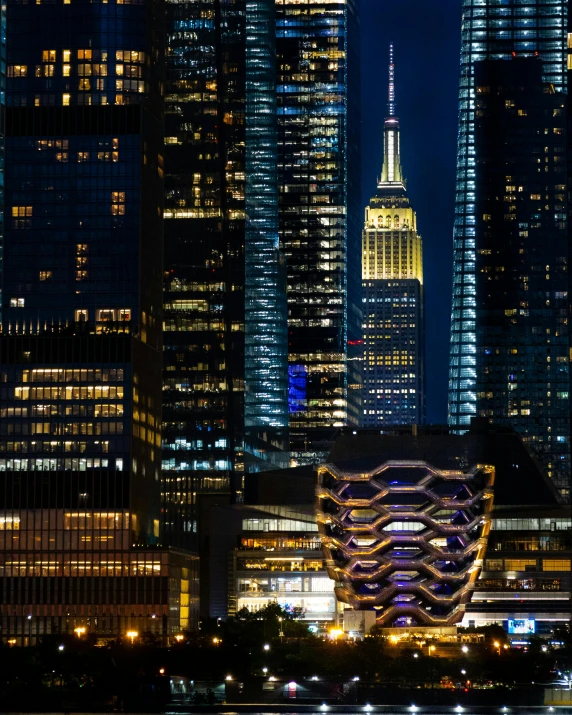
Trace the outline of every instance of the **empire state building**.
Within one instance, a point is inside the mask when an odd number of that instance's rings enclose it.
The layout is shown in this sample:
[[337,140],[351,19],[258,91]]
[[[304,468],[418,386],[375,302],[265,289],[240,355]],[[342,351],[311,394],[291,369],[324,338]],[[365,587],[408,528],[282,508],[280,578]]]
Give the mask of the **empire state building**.
[[416,215],[408,198],[400,158],[400,126],[395,111],[395,93],[393,49],[390,45],[388,117],[384,121],[384,159],[382,173],[375,192],[365,210],[365,223],[362,236],[363,328],[364,354],[363,387],[363,427],[378,427],[386,425],[423,423],[425,415],[424,380],[424,330],[422,240],[417,232]]

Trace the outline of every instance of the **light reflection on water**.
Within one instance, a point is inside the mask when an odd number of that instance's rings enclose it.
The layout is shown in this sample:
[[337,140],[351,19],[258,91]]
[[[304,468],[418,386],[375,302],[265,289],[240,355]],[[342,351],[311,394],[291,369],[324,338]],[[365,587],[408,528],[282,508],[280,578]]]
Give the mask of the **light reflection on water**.
[[243,709],[239,706],[235,709],[226,709],[224,705],[199,707],[195,709],[167,710],[162,715],[202,715],[208,711],[212,711],[219,715],[299,715],[304,714],[321,715],[328,711],[333,715],[363,715],[367,713],[384,715],[441,715],[572,715],[572,706],[557,706],[539,705],[530,706],[514,705],[482,706],[466,704],[454,706],[450,705],[427,705],[423,706],[409,705],[379,705],[369,704],[354,706],[317,703],[313,704],[301,704],[294,707],[290,704],[278,705],[275,709],[269,708],[265,710],[263,705],[255,709],[250,705],[251,710]]

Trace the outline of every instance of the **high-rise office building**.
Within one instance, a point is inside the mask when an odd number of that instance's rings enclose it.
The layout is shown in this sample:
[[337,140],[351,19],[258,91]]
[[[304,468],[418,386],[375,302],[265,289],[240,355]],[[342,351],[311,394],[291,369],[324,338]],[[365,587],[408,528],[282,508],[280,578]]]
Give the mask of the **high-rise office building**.
[[166,189],[165,222],[165,347],[163,422],[164,523],[170,541],[184,546],[196,543],[198,528],[198,494],[228,494],[240,501],[244,472],[263,468],[287,447],[287,354],[285,266],[278,244],[277,124],[275,74],[275,12],[272,0],[186,0],[167,2]]
[[395,112],[395,86],[393,50],[390,46],[388,115],[384,124],[384,163],[376,191],[365,211],[365,224],[362,234],[363,331],[364,348],[363,377],[363,426],[372,427],[394,424],[418,424],[424,422],[424,333],[422,241],[417,231],[416,216],[406,192],[406,186],[401,164],[399,120]]
[[353,0],[308,0],[302,3],[291,0],[276,0],[277,36],[276,40],[278,108],[278,165],[280,189],[280,244],[286,258],[288,290],[289,394],[291,452],[294,463],[320,460],[327,452],[336,429],[346,424],[358,425],[361,408],[360,360],[361,354],[359,199],[359,76],[357,7]]
[[359,421],[360,378],[359,231],[359,160],[357,16],[353,1],[295,3],[284,0],[188,0],[167,3],[168,26],[166,127],[164,452],[163,456],[165,525],[178,544],[192,543],[198,527],[197,494],[229,492],[239,500],[244,472],[284,465],[289,423],[295,452],[314,458],[317,442],[330,439],[338,426]]
[[570,495],[570,394],[568,303],[568,237],[566,215],[566,146],[564,136],[565,96],[551,91],[542,81],[542,65],[539,58],[515,58],[511,61],[484,61],[475,68],[476,93],[475,144],[477,167],[475,180],[476,198],[476,323],[477,411],[479,416],[513,425],[537,456],[564,496]]
[[161,296],[163,180],[163,129],[160,79],[163,59],[161,3],[92,3],[82,0],[72,3],[32,4],[9,1],[6,8],[7,62],[5,169],[4,177],[6,222],[3,240],[2,329],[0,339],[0,460],[1,638],[29,644],[41,635],[82,629],[101,638],[118,638],[128,629],[165,636],[192,626],[196,602],[194,559],[183,553],[160,548]]
[[[463,13],[458,144],[449,402],[449,423],[464,430],[477,413],[497,421],[514,422],[531,448],[536,452],[564,494],[569,488],[569,428],[568,389],[562,357],[567,345],[567,329],[561,313],[568,293],[563,276],[568,255],[566,245],[565,186],[563,130],[565,120],[567,3],[562,0],[517,0],[507,3],[464,0]],[[532,74],[519,90],[515,76],[526,71],[520,60],[533,60],[527,66]],[[507,143],[496,145],[492,130],[496,120]],[[486,70],[479,65],[488,60],[495,61]],[[503,312],[494,302],[502,296]],[[507,87],[501,88],[501,80],[507,80]]]
[[243,471],[240,452],[243,436],[244,337],[245,129],[245,100],[244,2],[224,4],[211,0],[167,2],[167,27],[165,149],[166,153],[165,212],[164,361],[163,434],[164,520],[169,540],[181,544],[193,544],[197,533],[197,495],[206,492],[229,492],[234,486],[234,473]]

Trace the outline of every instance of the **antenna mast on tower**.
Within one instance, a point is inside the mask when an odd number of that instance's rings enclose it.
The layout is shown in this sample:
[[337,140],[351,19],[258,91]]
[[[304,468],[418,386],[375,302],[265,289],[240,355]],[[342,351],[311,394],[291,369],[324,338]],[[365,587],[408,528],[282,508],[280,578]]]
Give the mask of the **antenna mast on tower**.
[[394,47],[392,42],[389,48],[389,76],[388,113],[390,117],[395,116],[395,76],[394,53]]

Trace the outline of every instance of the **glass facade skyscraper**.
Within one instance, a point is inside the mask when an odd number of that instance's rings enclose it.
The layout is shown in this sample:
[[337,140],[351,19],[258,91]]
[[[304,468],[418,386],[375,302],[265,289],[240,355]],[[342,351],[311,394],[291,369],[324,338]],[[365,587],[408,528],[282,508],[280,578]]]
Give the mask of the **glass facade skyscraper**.
[[259,432],[267,431],[268,437],[279,446],[286,448],[288,421],[288,372],[286,274],[284,258],[279,249],[278,226],[277,130],[275,12],[274,3],[267,0],[246,0],[246,182],[245,205],[246,213],[245,268],[245,422],[247,444],[253,442]]
[[377,427],[390,424],[421,424],[425,416],[424,385],[424,324],[422,240],[417,231],[416,215],[407,196],[401,163],[401,139],[399,121],[395,112],[395,96],[393,46],[390,47],[388,115],[384,123],[384,161],[376,192],[366,208],[362,242],[363,322],[364,357],[363,370],[363,409],[362,426]]
[[289,392],[291,454],[294,464],[320,460],[328,450],[328,445],[338,427],[359,422],[361,407],[360,361],[361,352],[359,159],[360,155],[358,27],[357,7],[353,0],[330,2],[323,0],[276,0],[277,39],[278,145],[278,165],[280,188],[280,244],[286,258],[288,294]]
[[240,491],[240,476],[244,470],[242,451],[244,416],[244,248],[245,220],[245,1],[223,3],[213,0],[186,0],[167,3],[165,237],[163,444],[164,522],[170,542],[184,544],[196,542],[198,525],[197,498],[199,493]]
[[164,522],[171,541],[181,544],[195,544],[198,530],[198,494],[227,492],[240,501],[244,471],[264,468],[265,462],[287,446],[287,334],[284,260],[278,245],[278,210],[274,4],[269,0],[187,0],[167,3],[168,45],[167,49],[164,376],[163,426]]
[[[163,182],[163,132],[161,88],[163,8],[160,2],[97,2],[29,3],[10,0],[7,5],[7,66],[5,168],[5,226],[3,246],[2,329],[0,339],[0,572],[2,636],[27,644],[40,635],[84,629],[100,638],[120,637],[128,627],[165,636],[193,624],[192,558],[160,549],[161,291]],[[175,580],[181,588],[173,596]]]
[[[558,154],[564,151],[557,133],[564,124],[562,101],[554,98],[551,108],[543,94],[564,96],[566,92],[566,35],[568,6],[564,0],[464,0],[463,9],[455,227],[454,232],[454,264],[449,403],[450,425],[466,430],[473,416],[480,415],[496,420],[513,421],[565,493],[568,481],[569,418],[559,414],[558,399],[567,400],[568,389],[555,388],[560,379],[557,357],[567,339],[567,329],[560,323],[559,302],[564,300],[561,275],[567,260],[562,187],[565,174],[560,177]],[[498,84],[494,77],[510,77],[511,70],[505,64],[535,57],[542,67],[519,95],[504,97],[516,119],[501,115],[505,132],[512,120],[520,134],[512,135],[510,144],[496,149],[516,165],[500,177],[500,155],[492,162],[486,123],[493,109],[501,121],[500,107],[491,105],[486,88]],[[494,315],[494,293],[503,280],[511,282],[511,304],[502,320]],[[526,128],[535,118],[537,130],[551,138],[543,142],[539,136],[534,143],[538,151],[524,150]],[[505,210],[502,216],[483,209],[501,187]],[[484,61],[495,61],[488,69],[490,79],[481,83],[477,93],[477,76]],[[523,373],[536,380],[535,392],[524,389]],[[533,288],[530,279],[542,267],[544,283]],[[534,364],[543,354],[546,364],[539,374]],[[554,120],[544,121],[542,111],[555,111]],[[538,405],[538,391],[543,393],[543,405]]]

